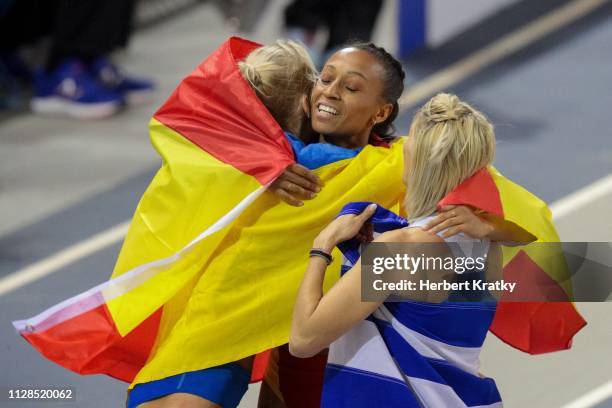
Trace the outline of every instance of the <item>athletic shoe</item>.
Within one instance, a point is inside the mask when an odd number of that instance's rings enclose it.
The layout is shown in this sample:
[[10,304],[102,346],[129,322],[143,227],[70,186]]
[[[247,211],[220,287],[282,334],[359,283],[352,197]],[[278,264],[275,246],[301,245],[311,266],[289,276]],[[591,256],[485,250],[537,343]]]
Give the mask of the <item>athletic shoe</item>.
[[102,85],[123,95],[124,102],[129,105],[137,105],[146,103],[152,101],[154,86],[154,82],[144,79],[131,77],[124,74],[115,64],[111,63],[109,59],[104,57],[100,57],[91,64],[89,70],[91,75]]
[[34,96],[31,101],[31,109],[36,113],[60,115],[81,119],[96,119],[108,117],[119,111],[122,105],[122,97],[119,93],[100,86],[90,75],[83,64],[78,59],[66,59],[52,73],[46,73],[41,69],[34,72]]

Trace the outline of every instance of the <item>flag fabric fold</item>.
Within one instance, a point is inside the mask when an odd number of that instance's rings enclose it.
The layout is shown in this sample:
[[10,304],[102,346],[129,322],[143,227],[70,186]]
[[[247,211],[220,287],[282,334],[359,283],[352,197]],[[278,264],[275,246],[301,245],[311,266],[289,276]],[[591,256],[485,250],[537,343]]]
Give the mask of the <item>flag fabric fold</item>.
[[[586,323],[572,302],[521,302],[501,301],[498,306],[493,323],[490,330],[504,342],[522,351],[532,354],[538,354],[568,349],[571,345],[572,338]],[[550,243],[559,242],[559,238],[554,226],[551,213],[545,203],[525,189],[503,176],[493,167],[481,170],[463,183],[440,202],[440,206],[454,204],[468,205],[491,213],[519,226],[537,238],[536,243]],[[514,247],[503,247],[504,276],[510,276],[512,281],[517,281],[520,274],[531,274],[557,284],[560,291],[567,293],[568,300],[571,300],[571,288],[567,269],[562,254],[552,264],[549,259],[539,259],[539,251],[530,250],[531,245]]]
[[[291,207],[270,194],[262,195],[240,215],[205,267],[205,272],[191,290],[189,300],[170,329],[161,333],[159,346],[134,381],[138,383],[241,359],[288,342],[292,309],[308,258],[308,252],[316,235],[330,222],[343,204],[359,197],[368,197],[375,201],[397,209],[403,192],[391,174],[400,174],[403,163],[401,142],[388,148],[368,146],[355,158],[323,166],[315,171],[325,185],[315,200],[307,201],[303,207]],[[339,277],[339,263],[330,268],[326,286],[330,286]]]
[[[322,395],[322,407],[347,407],[354,408],[375,406],[394,407],[502,407],[501,398],[494,380],[479,374],[479,355],[496,310],[496,302],[486,298],[473,302],[449,301],[434,303],[416,301],[384,302],[377,310],[330,345]],[[408,227],[422,227],[435,216],[423,217],[409,224],[405,219],[379,206],[370,220],[375,237],[387,231]],[[445,239],[446,242],[469,243],[464,246],[457,246],[458,256],[485,257],[489,249],[489,241],[473,239],[462,234]],[[358,240],[354,239],[343,243],[340,248],[343,254],[343,274],[358,262],[362,247]],[[370,202],[347,203],[339,215],[361,213]],[[479,274],[484,271],[472,271]]]
[[[236,63],[260,45],[232,37],[188,75],[154,116],[149,126],[152,143],[162,158],[162,166],[141,199],[110,280],[26,320],[14,322],[15,329],[45,357],[80,374],[106,374],[134,384],[235,361],[287,343],[292,310],[299,285],[308,260],[308,250],[315,236],[330,222],[345,203],[352,201],[372,201],[398,213],[405,191],[402,183],[403,161],[402,138],[388,146],[366,146],[356,157],[332,163],[315,170],[325,185],[317,198],[296,209],[264,190],[294,160],[290,145],[280,128],[240,74]],[[533,310],[500,320],[500,332],[507,343],[525,350],[562,349],[570,344],[540,346],[550,332],[536,331],[531,321],[539,321],[551,311],[542,308],[544,314],[533,317]],[[504,214],[523,227],[521,209],[538,200],[491,169],[493,200],[499,195],[491,211],[502,209]],[[530,216],[544,218],[524,228],[539,237],[535,228],[551,224],[544,209]],[[325,288],[329,288],[339,277],[341,267],[337,261],[326,276]],[[566,309],[556,322],[564,321],[575,309]],[[508,203],[518,206],[516,212],[508,210]],[[569,326],[566,336],[578,330]],[[525,325],[515,337],[511,332]],[[256,364],[261,372],[264,364]]]
[[[125,240],[111,280],[55,306],[32,318],[14,323],[18,332],[46,357],[67,368],[82,374],[103,373],[135,384],[221,364],[259,353],[287,342],[292,307],[312,240],[345,202],[365,198],[397,209],[404,191],[400,181],[403,162],[401,141],[390,147],[367,146],[354,158],[333,163],[315,170],[326,186],[316,200],[309,201],[301,208],[291,207],[265,191],[265,187],[294,161],[290,145],[283,132],[240,74],[236,62],[260,45],[233,37],[224,44],[183,81],[167,101],[155,114],[150,124],[151,141],[163,159],[162,166],[140,201]],[[328,287],[340,273],[337,265],[336,276],[330,274]],[[258,364],[261,376],[266,365]]]
[[157,341],[160,330],[169,324],[170,312],[179,310],[190,287],[201,273],[204,264],[224,237],[237,216],[265,191],[265,187],[294,161],[291,148],[282,131],[240,74],[235,62],[260,45],[240,38],[231,38],[189,75],[155,114],[149,126],[151,140],[162,159],[162,165],[138,205],[111,280],[63,302],[32,318],[14,324],[19,333],[45,356],[61,365],[82,374],[102,373],[130,382],[146,362]]

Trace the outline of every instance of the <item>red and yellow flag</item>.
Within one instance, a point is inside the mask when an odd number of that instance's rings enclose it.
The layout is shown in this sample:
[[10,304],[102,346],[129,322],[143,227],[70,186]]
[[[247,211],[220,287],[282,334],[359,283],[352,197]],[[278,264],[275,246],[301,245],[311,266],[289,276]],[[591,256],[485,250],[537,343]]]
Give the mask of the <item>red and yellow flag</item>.
[[[544,202],[523,188],[503,176],[495,169],[491,167],[480,171],[462,184],[441,201],[440,205],[459,204],[469,205],[500,217],[519,226],[537,238],[534,244],[523,246],[503,248],[503,275],[513,281],[526,283],[520,287],[546,286],[552,293],[553,302],[539,301],[529,302],[499,301],[494,321],[490,330],[503,341],[520,350],[532,354],[538,354],[566,349],[570,347],[572,338],[586,323],[577,311],[571,300],[571,289],[562,252],[552,258],[549,251],[538,250],[539,243],[552,243],[559,242],[550,211]],[[539,300],[545,296],[535,296]],[[565,298],[568,302],[559,302]]]
[[[402,182],[403,163],[402,138],[388,147],[367,146],[354,158],[326,165],[314,171],[325,184],[317,198],[296,209],[264,190],[293,160],[292,150],[281,129],[240,74],[236,63],[260,45],[232,37],[185,78],[150,122],[151,140],[164,162],[139,203],[110,281],[57,305],[32,318],[14,323],[19,333],[47,358],[79,374],[105,374],[135,384],[231,362],[287,343],[293,306],[308,259],[307,254],[313,240],[348,201],[372,201],[397,212],[405,192]],[[469,182],[449,196],[448,203],[466,203],[502,216],[542,239],[556,238],[548,210],[541,201],[490,169],[469,188]],[[500,308],[494,326],[495,333],[514,346],[533,353],[566,348],[572,335],[579,329],[577,312],[568,303],[560,313],[545,306],[525,310]],[[326,277],[326,289],[339,278],[340,264],[334,263]],[[535,327],[544,318],[557,322]],[[566,324],[561,334],[555,324]]]
[[189,75],[155,114],[149,126],[151,141],[163,160],[163,164],[139,203],[114,271],[112,280],[64,302],[28,320],[15,323],[19,332],[46,357],[78,373],[103,373],[130,382],[146,362],[156,342],[157,335],[167,322],[167,308],[175,307],[177,294],[195,280],[235,220],[293,160],[291,148],[283,132],[239,73],[235,60],[244,57],[260,45],[232,37]]
[[[366,146],[356,158],[332,163],[315,171],[326,185],[317,198],[298,208],[286,205],[264,188],[294,161],[291,148],[283,132],[242,77],[235,63],[260,45],[233,37],[224,44],[182,82],[168,100],[156,113],[150,124],[151,140],[164,162],[138,205],[111,280],[29,319],[15,323],[16,328],[31,344],[52,361],[81,374],[102,373],[127,381],[139,383],[221,364],[259,353],[287,342],[292,309],[312,241],[321,229],[332,220],[346,202],[366,199],[396,209],[404,192],[401,182],[403,163],[401,142],[389,147]],[[336,264],[336,274],[330,273],[327,286],[334,282],[340,269]]]

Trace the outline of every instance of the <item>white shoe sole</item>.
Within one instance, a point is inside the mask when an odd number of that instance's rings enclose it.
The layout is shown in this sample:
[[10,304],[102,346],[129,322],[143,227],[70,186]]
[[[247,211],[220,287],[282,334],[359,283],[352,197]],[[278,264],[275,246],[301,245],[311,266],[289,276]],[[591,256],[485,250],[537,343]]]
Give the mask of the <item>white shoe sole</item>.
[[86,104],[76,103],[60,97],[51,97],[41,98],[33,97],[30,103],[31,108],[33,112],[48,115],[66,116],[78,119],[102,119],[113,115],[119,111],[121,107],[120,102],[109,102]]

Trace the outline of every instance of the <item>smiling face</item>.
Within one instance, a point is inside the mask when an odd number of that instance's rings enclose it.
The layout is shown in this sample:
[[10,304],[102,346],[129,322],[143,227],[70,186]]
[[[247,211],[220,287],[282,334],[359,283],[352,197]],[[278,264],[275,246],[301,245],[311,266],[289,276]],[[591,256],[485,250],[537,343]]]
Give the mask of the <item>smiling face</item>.
[[352,148],[366,146],[373,124],[383,122],[389,115],[393,108],[392,104],[386,103],[383,98],[383,85],[382,80],[384,69],[374,56],[366,51],[353,48],[346,48],[333,54],[324,67],[312,91],[310,108],[311,112],[312,126],[315,131],[324,135],[327,141],[343,146]]

